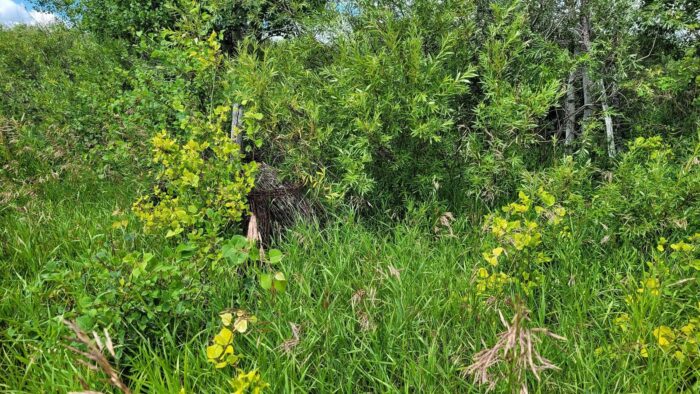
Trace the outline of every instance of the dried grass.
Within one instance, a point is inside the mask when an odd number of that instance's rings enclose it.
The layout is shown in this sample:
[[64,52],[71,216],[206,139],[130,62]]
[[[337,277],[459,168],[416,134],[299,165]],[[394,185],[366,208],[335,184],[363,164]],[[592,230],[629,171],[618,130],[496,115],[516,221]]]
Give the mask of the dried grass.
[[292,334],[292,338],[286,340],[280,345],[280,349],[286,354],[290,354],[291,352],[300,342],[301,326],[294,323],[290,323]]
[[[125,394],[131,394],[131,390],[128,387],[121,379],[117,370],[111,364],[104,354],[105,350],[114,358],[116,357],[113,344],[111,338],[106,330],[104,330],[104,342],[94,330],[92,333],[92,338],[86,333],[74,322],[65,320],[62,322],[73,331],[75,337],[67,339],[73,343],[82,344],[87,350],[82,350],[70,344],[65,347],[77,355],[83,357],[76,359],[79,363],[87,367],[92,371],[97,373],[101,371],[108,376],[107,382]],[[68,393],[71,394],[93,394],[99,392],[90,391],[84,380],[79,377],[82,384],[86,391]]]
[[[525,374],[529,370],[539,382],[541,372],[547,370],[559,370],[559,368],[539,353],[536,346],[542,342],[541,335],[547,336],[558,340],[567,341],[564,337],[555,334],[544,328],[527,328],[529,311],[520,305],[510,323],[507,322],[499,310],[499,317],[506,330],[499,334],[496,344],[492,347],[480,351],[473,356],[473,363],[466,368],[463,373],[464,376],[472,376],[476,384],[487,385],[489,391],[494,389],[499,381],[505,379],[509,380],[513,392],[524,394],[529,393]],[[499,367],[499,364],[504,364],[508,370],[508,376],[490,374],[489,370]]]

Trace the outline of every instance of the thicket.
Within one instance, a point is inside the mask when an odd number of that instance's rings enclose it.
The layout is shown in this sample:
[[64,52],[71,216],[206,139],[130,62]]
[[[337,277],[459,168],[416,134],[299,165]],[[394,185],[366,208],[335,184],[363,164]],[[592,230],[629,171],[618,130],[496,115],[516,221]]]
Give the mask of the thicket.
[[[475,392],[491,388],[500,391],[697,391],[700,329],[697,272],[700,268],[700,74],[698,6],[692,1],[356,1],[70,1],[38,1],[71,22],[65,26],[0,28],[0,283],[5,295],[0,305],[0,388],[27,392],[125,388],[136,392],[383,391]],[[251,200],[257,192],[293,211],[292,190],[326,211],[264,239]],[[69,331],[84,351],[62,346]],[[263,179],[273,178],[279,190],[259,190]],[[78,361],[99,363],[100,373],[91,373]]]
[[125,44],[112,41],[97,41],[91,36],[58,25],[48,30],[19,26],[14,29],[0,29],[0,97],[0,138],[3,142],[0,146],[0,184],[3,190],[0,199],[4,204],[11,203],[17,199],[24,200],[33,193],[38,185],[52,179],[72,176],[92,167],[97,175],[107,177],[117,175],[129,167],[131,148],[143,135],[128,132],[120,127],[112,106],[113,95],[121,90],[124,79]]

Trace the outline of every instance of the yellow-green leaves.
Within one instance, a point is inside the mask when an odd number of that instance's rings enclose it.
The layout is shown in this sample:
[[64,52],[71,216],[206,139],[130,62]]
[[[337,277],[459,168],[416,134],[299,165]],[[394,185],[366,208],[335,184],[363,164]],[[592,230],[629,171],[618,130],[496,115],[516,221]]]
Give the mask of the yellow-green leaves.
[[484,259],[491,265],[495,267],[496,266],[498,265],[498,257],[504,252],[504,248],[500,247],[497,247],[492,250],[490,254],[485,252],[483,254]]
[[[671,358],[673,363],[688,366],[697,365],[700,359],[700,319],[698,312],[700,305],[697,296],[698,273],[694,263],[697,259],[695,254],[700,240],[692,234],[674,243],[662,236],[652,249],[652,260],[646,263],[647,267],[641,278],[636,280],[638,287],[625,297],[628,312],[622,314],[614,320],[615,325],[619,326],[621,338],[618,345],[622,349],[628,349],[630,341],[635,341],[641,358]],[[645,342],[645,338],[653,338],[653,341]]]
[[228,327],[229,326],[230,326],[232,322],[233,316],[232,314],[227,312],[228,313],[222,313],[220,316],[223,325]]
[[680,241],[680,242],[673,244],[670,246],[672,250],[679,252],[689,252],[694,250],[693,246],[683,241]]
[[658,326],[653,332],[654,337],[657,339],[659,345],[663,348],[668,348],[671,344],[675,338],[675,335],[670,327],[666,326]]
[[240,333],[244,333],[248,330],[249,324],[253,324],[257,322],[257,317],[249,314],[243,310],[237,310],[234,314],[230,312],[222,313],[220,316],[222,323],[226,327],[230,327],[236,332]]
[[239,358],[234,354],[233,341],[233,332],[225,326],[214,338],[213,344],[207,347],[206,352],[208,360],[214,364],[216,368],[223,368],[229,365],[235,365]]
[[237,334],[243,334],[248,331],[250,325],[255,323],[259,320],[254,316],[243,310],[239,309],[234,312],[222,312],[219,316],[221,320],[222,327],[218,334],[215,335],[211,345],[208,346],[206,350],[208,360],[217,368],[223,368],[227,366],[233,366],[237,364],[240,357],[234,353],[233,342]]
[[257,322],[257,318],[242,310],[238,310],[234,312],[224,312],[219,315],[223,326],[215,336],[211,345],[207,347],[206,352],[208,360],[215,365],[216,368],[223,368],[229,365],[234,366],[239,361],[239,356],[234,353],[233,341],[236,333],[242,334],[248,331],[249,325]]
[[[163,232],[168,239],[186,236],[191,240],[201,237],[203,233],[214,234],[219,233],[220,229],[241,220],[247,209],[247,195],[253,188],[257,166],[256,162],[244,162],[240,147],[229,135],[229,131],[221,126],[230,124],[231,104],[220,99],[211,101],[213,109],[207,113],[191,106],[182,96],[176,95],[170,99],[170,108],[177,113],[178,125],[170,125],[168,130],[163,130],[152,138],[152,158],[155,165],[155,177],[158,184],[152,192],[138,199],[133,206],[133,211],[142,221],[147,232]],[[166,52],[178,58],[177,71],[187,73],[187,78],[209,76],[217,72],[224,59],[219,42],[220,34],[214,31],[205,35],[198,29],[179,32],[165,31],[162,36],[167,44]]]
[[546,207],[550,207],[554,205],[556,201],[555,197],[551,194],[546,191],[541,187],[540,187],[538,191],[538,196],[543,203]]
[[641,282],[641,287],[636,291],[641,294],[646,293],[650,294],[653,296],[658,296],[660,293],[660,283],[658,279],[654,277],[650,277]]
[[277,264],[281,262],[283,258],[283,256],[282,252],[277,249],[271,249],[267,254],[267,260],[269,264]]
[[225,119],[221,117],[212,116],[200,119],[189,116],[184,119],[185,134],[191,135],[182,143],[165,131],[155,136],[152,141],[154,162],[158,165],[156,177],[161,186],[154,188],[152,193],[137,200],[133,206],[134,213],[142,220],[146,231],[165,230],[166,238],[172,238],[183,234],[192,235],[204,229],[216,232],[221,227],[240,220],[247,209],[247,195],[253,187],[257,164],[253,162],[243,163],[239,152],[239,148],[219,126]]
[[258,394],[262,392],[270,385],[263,381],[258,371],[256,370],[252,370],[246,373],[245,371],[239,369],[235,378],[230,381],[231,384],[234,390],[234,394],[246,394],[244,393]]
[[485,228],[493,238],[488,239],[490,248],[481,255],[489,266],[477,268],[476,277],[477,293],[490,296],[500,294],[508,284],[514,284],[527,295],[540,283],[542,276],[540,272],[542,265],[553,261],[543,246],[545,234],[550,237],[559,238],[564,236],[565,230],[559,226],[567,211],[556,203],[555,197],[541,187],[534,198],[520,190],[518,200],[505,206],[501,210],[504,214],[495,213],[487,217]]
[[[234,353],[233,342],[237,334],[243,334],[248,331],[250,324],[257,323],[257,318],[245,311],[240,309],[235,311],[228,311],[222,312],[219,316],[223,326],[219,332],[214,338],[212,344],[206,348],[207,359],[218,369],[228,366],[235,366],[241,358]],[[262,380],[259,374],[256,370],[245,372],[238,368],[236,378],[229,380],[236,393],[261,393],[263,389],[270,386]]]

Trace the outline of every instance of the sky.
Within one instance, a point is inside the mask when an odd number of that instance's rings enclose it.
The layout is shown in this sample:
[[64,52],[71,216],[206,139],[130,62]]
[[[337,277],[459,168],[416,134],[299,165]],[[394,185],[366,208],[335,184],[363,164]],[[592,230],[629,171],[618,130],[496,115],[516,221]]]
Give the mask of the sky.
[[0,0],[0,25],[11,26],[18,24],[41,25],[47,25],[57,21],[57,17],[53,14],[33,10],[31,4],[25,0]]

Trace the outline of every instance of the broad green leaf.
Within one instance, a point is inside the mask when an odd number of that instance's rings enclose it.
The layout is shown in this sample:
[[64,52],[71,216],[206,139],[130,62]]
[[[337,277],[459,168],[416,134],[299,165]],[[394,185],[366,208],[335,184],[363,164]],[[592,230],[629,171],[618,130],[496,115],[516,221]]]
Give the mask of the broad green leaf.
[[227,259],[234,265],[239,265],[245,262],[249,255],[242,250],[236,245],[229,241],[222,246],[222,257]]
[[263,289],[268,290],[272,288],[272,275],[268,274],[261,274],[260,279],[260,284]]
[[286,289],[287,281],[285,276],[282,272],[278,272],[274,274],[273,282],[273,286],[276,291],[281,293],[285,291]]
[[196,244],[188,242],[188,243],[180,243],[176,249],[176,253],[181,257],[185,258],[193,256],[198,248]]
[[268,253],[268,262],[271,264],[277,264],[281,262],[283,258],[283,256],[282,252],[277,249],[271,249]]
[[260,257],[260,251],[254,244],[249,251],[249,257],[251,261],[255,262],[259,261]]

